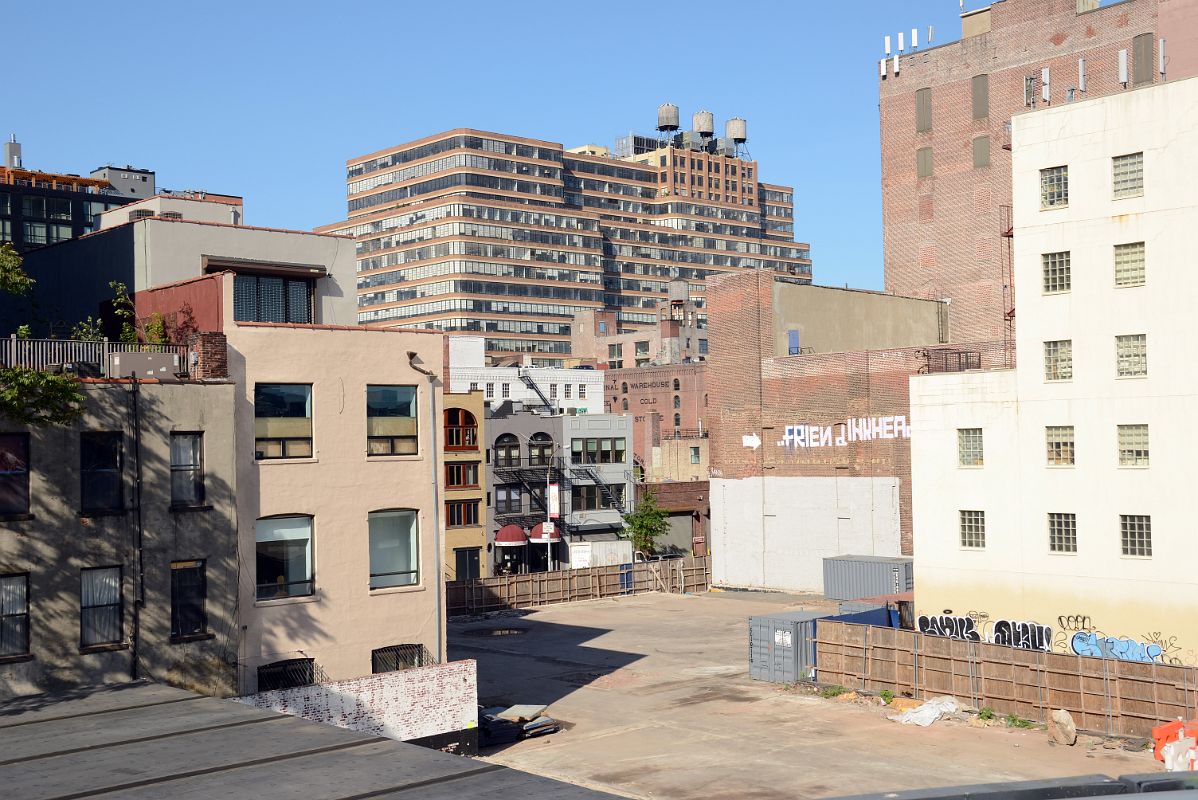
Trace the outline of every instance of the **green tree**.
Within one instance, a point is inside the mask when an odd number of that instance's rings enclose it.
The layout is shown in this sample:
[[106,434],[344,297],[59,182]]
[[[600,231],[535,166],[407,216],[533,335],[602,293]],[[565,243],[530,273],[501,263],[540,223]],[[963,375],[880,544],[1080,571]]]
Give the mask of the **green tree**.
[[[43,426],[54,424],[69,424],[82,416],[84,396],[77,379],[71,376],[55,375],[19,366],[0,366],[0,416],[22,425]],[[27,294],[36,281],[23,270],[21,258],[10,244],[0,245],[0,291],[20,296]]]
[[656,541],[668,533],[668,513],[657,505],[655,495],[651,489],[646,489],[636,506],[634,512],[624,516],[635,551],[653,553]]

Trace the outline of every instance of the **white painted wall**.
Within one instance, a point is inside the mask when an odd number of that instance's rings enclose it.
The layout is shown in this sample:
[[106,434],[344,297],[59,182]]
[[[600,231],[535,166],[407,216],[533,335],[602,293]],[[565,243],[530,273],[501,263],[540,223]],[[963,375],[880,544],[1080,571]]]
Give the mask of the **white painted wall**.
[[712,478],[710,491],[711,513],[711,546],[713,581],[716,585],[818,592],[823,592],[823,558],[840,555],[900,556],[899,490],[897,478],[837,477],[771,477],[734,480]]
[[[604,414],[602,371],[595,370],[529,367],[454,367],[451,361],[450,376],[450,391],[463,392],[471,390],[472,384],[484,392],[484,399],[496,406],[506,400],[519,401],[530,407],[542,405],[539,397],[519,379],[520,370],[526,370],[548,398],[556,391],[556,405],[559,409],[574,408],[584,409],[587,414]],[[504,396],[503,386],[508,386],[508,397]],[[492,385],[492,393],[486,394],[487,385]],[[567,384],[570,396],[566,397]],[[456,337],[450,337],[451,344]]]
[[[1138,641],[1154,659],[1198,663],[1198,618],[1193,612],[1196,588],[1193,465],[1198,436],[1191,422],[1198,409],[1198,379],[1193,368],[1193,304],[1198,295],[1198,181],[1198,78],[1016,116],[1013,133],[1014,239],[1018,370],[911,377],[913,496],[917,612],[976,614],[980,620],[1021,619],[1053,627],[1053,649],[1073,653],[1078,636],[1087,650],[1098,639]],[[1112,156],[1144,151],[1144,196],[1113,200]],[[1148,375],[1139,379],[1116,377],[1115,335],[1147,333]],[[1113,245],[1146,242],[1146,285],[1132,288],[1115,287]],[[1117,424],[1149,424],[1150,467],[1119,467]],[[1153,552],[1150,558],[1122,556],[1119,515],[1150,514]],[[1048,424],[1075,426],[1076,466],[1048,467],[1044,429]],[[1073,341],[1073,380],[1065,382],[1044,381],[1043,341],[1058,339]],[[1069,206],[1040,211],[1040,168],[1069,166]],[[1072,289],[1061,294],[1043,294],[1041,253],[1071,252]],[[1078,553],[1050,553],[1047,514],[1052,512],[1076,513]],[[957,467],[957,428],[982,427],[986,462],[981,468]],[[986,511],[986,549],[966,550],[959,546],[959,510]]]

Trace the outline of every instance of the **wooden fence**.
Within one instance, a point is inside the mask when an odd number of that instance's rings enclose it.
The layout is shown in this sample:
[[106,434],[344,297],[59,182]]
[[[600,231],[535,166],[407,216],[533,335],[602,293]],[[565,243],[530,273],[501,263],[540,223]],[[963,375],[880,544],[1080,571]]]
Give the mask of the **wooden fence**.
[[991,707],[1000,715],[1012,714],[1044,723],[1053,709],[1069,710],[1079,728],[1111,735],[1150,736],[1152,727],[1170,720],[1198,718],[1198,668],[1051,653],[940,637],[910,631],[819,620],[816,626],[816,671],[818,682],[877,692],[885,689],[919,699],[948,694],[979,707]]
[[658,591],[669,593],[705,592],[710,586],[710,565],[707,557],[689,558],[651,562],[504,576],[446,583],[447,614],[451,616]]

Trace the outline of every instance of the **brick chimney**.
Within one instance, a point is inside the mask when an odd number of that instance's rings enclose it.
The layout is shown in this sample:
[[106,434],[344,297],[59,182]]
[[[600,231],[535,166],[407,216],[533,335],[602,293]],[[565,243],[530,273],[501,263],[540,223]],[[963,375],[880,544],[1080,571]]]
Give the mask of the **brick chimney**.
[[228,379],[228,366],[227,343],[225,335],[220,332],[198,332],[190,336],[187,343],[190,368],[190,375],[193,380],[208,379]]

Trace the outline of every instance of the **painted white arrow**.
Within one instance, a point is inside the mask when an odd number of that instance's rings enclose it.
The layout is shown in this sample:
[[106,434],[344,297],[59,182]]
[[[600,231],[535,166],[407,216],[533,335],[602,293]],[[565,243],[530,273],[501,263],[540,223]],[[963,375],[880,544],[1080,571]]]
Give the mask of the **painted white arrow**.
[[751,448],[755,450],[759,448],[762,442],[755,432],[751,434],[742,436],[742,446]]

